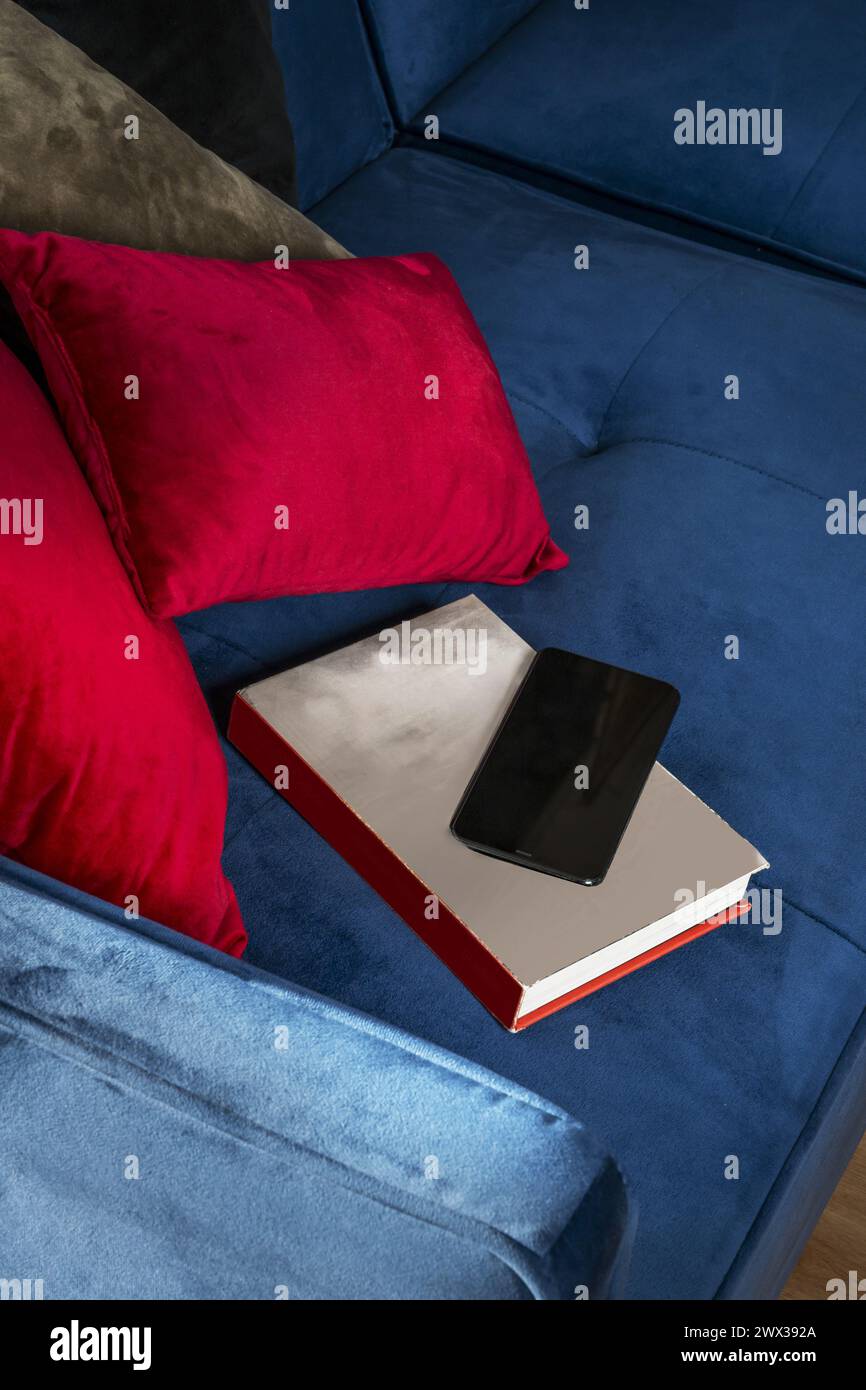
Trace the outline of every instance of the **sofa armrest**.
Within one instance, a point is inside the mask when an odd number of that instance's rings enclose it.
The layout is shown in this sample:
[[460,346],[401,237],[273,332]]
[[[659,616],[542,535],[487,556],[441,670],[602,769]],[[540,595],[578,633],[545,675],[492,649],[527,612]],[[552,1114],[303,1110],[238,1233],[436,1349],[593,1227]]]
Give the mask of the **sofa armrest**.
[[4,1277],[43,1278],[45,1297],[350,1297],[573,1298],[583,1285],[592,1297],[607,1296],[626,1259],[632,1226],[623,1183],[615,1165],[578,1122],[548,1102],[444,1051],[148,922],[127,923],[120,911],[3,859],[0,863],[0,1069],[4,1111],[19,1117],[0,1137],[2,1171],[15,1177],[0,1190]]

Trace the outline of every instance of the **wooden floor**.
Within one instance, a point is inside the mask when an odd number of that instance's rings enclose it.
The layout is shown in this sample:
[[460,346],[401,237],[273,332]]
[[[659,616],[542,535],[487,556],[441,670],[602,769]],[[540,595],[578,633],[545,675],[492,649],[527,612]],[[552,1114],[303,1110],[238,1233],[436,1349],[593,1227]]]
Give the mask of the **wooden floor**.
[[827,1281],[834,1278],[848,1279],[849,1270],[857,1270],[859,1279],[866,1278],[866,1138],[861,1143],[812,1235],[781,1296],[787,1300],[827,1299]]

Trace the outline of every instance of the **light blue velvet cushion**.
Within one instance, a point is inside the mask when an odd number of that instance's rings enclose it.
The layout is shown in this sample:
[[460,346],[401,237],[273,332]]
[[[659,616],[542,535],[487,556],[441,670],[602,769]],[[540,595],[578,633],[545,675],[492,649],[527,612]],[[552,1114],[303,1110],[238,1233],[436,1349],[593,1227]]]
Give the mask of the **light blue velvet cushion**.
[[0,1071],[4,1121],[0,1135],[0,1268],[4,1277],[43,1279],[45,1298],[573,1298],[576,1285],[603,1297],[628,1254],[630,1219],[620,1173],[577,1121],[527,1091],[387,1025],[273,979],[150,923],[124,924],[122,913],[2,859],[0,866]]

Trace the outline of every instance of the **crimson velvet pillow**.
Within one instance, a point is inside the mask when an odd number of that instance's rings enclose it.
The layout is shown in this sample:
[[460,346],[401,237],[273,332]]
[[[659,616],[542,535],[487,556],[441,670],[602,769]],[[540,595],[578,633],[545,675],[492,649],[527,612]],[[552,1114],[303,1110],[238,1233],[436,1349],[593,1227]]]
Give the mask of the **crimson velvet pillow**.
[[30,235],[0,231],[0,272],[42,360],[70,440],[108,522],[115,546],[142,600],[158,616],[178,615],[221,601],[459,579],[517,584],[568,562],[549,534],[528,462],[491,356],[450,272],[433,256],[249,264],[139,251],[50,234]]
[[225,766],[212,722],[174,625],[155,623],[142,609],[112,547],[104,521],[44,397],[18,361],[0,345],[0,738],[0,852],[72,885],[238,956],[247,941],[235,897],[220,868],[227,791]]

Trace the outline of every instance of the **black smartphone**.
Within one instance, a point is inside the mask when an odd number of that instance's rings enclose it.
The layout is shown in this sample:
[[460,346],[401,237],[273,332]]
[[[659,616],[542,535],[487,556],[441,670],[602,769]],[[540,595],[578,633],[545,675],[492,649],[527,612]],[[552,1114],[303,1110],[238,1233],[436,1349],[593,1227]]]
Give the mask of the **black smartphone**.
[[603,881],[678,707],[680,693],[669,683],[562,650],[550,648],[538,652],[459,804],[450,826],[452,833],[472,849],[591,887]]

